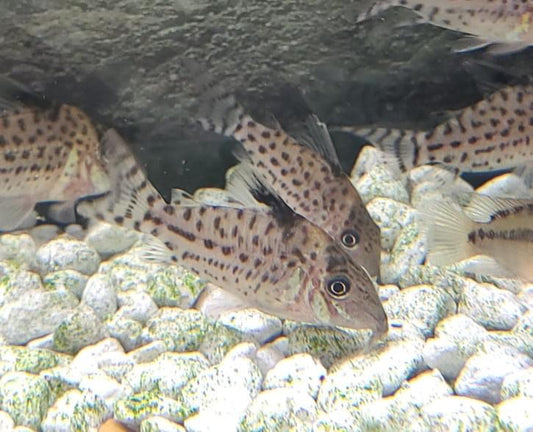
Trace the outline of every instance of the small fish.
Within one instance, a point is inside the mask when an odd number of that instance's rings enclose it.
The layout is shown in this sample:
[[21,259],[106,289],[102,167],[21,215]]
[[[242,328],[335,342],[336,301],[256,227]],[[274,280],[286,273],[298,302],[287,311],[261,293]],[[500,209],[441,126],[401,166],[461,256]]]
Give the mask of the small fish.
[[257,122],[237,103],[233,95],[225,93],[215,85],[203,92],[205,100],[199,120],[204,128],[237,139],[245,150],[237,156],[245,164],[250,166],[255,176],[294,211],[324,230],[343,247],[353,260],[364,267],[370,275],[380,277],[380,230],[369,214],[364,203],[348,177],[343,172],[334,147],[326,127],[313,115],[308,117],[305,130],[297,140],[287,134],[279,127],[273,129]]
[[76,106],[46,104],[42,106],[18,106],[0,112],[0,232],[16,229],[31,215],[36,203],[53,202],[48,213],[57,222],[74,222],[74,202],[82,196],[102,193],[109,190],[107,176],[100,159],[100,146],[98,134],[90,118]]
[[[533,282],[533,199],[518,199],[496,198],[478,194],[473,194],[470,202],[464,211],[456,204],[449,202],[432,202],[424,206],[423,219],[428,227],[428,239],[429,245],[428,262],[437,265],[447,265],[480,254],[492,257],[500,264],[502,268],[519,277]],[[496,268],[487,270],[487,272],[502,273]]]
[[413,11],[420,17],[419,22],[428,22],[440,27],[457,31],[471,35],[464,42],[462,48],[455,51],[463,52],[484,47],[493,44],[498,44],[490,49],[495,54],[506,54],[521,50],[533,44],[533,3],[529,0],[377,0],[369,10],[359,16],[357,22],[363,21],[391,7],[397,6],[407,8]]
[[531,142],[531,131],[533,127],[533,85],[518,85],[506,87],[493,93],[487,98],[471,106],[464,108],[449,119],[428,131],[418,131],[397,129],[345,127],[335,128],[365,138],[385,151],[397,156],[401,169],[407,171],[416,166],[427,164],[441,164],[455,167],[463,172],[480,172],[506,169],[519,166],[533,160],[533,142]]
[[145,254],[146,258],[162,262],[177,263],[245,301],[251,306],[280,317],[304,322],[357,329],[372,329],[376,338],[387,331],[387,319],[372,281],[365,270],[354,262],[330,236],[280,203],[278,208],[243,208],[210,206],[193,201],[185,192],[178,196],[177,190],[173,190],[173,203],[168,205],[147,179],[122,139],[113,131],[109,131],[103,141],[104,155],[110,167],[112,190],[108,196],[89,199],[77,205],[78,212],[86,217],[124,226],[154,236],[154,240]]

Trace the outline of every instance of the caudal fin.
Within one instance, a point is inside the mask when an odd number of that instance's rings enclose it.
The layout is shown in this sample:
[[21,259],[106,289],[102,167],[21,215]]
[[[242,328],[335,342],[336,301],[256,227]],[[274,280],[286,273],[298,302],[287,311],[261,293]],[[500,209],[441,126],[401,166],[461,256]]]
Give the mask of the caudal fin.
[[346,127],[332,128],[335,130],[346,132],[366,139],[372,144],[381,150],[396,157],[399,166],[402,171],[407,171],[414,167],[414,162],[416,157],[417,149],[416,139],[417,131],[388,128],[367,128],[351,127]]
[[428,243],[428,250],[427,261],[432,264],[440,266],[447,265],[460,261],[476,254],[474,247],[469,243],[468,234],[475,226],[475,222],[468,218],[457,204],[449,201],[435,201],[431,200],[422,205],[420,211],[422,228],[426,230]]
[[142,169],[136,161],[128,145],[115,130],[111,129],[105,133],[102,139],[102,148],[105,167],[110,179],[111,191],[104,196],[82,201],[77,207],[78,213],[91,220],[98,220],[116,224],[137,230],[147,211],[157,203],[163,201],[162,197],[146,177]]

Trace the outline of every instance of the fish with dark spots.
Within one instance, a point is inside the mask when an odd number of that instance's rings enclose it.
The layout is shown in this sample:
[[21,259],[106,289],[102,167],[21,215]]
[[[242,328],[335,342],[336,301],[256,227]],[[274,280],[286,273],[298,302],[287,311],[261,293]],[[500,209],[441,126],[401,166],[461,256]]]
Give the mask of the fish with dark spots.
[[419,16],[418,22],[428,22],[444,28],[462,32],[468,35],[456,49],[459,53],[491,45],[489,51],[495,54],[505,54],[519,51],[533,44],[533,3],[529,0],[378,0],[373,3],[372,7],[358,17],[357,22],[363,21],[382,12],[387,9],[397,6],[410,9]]
[[[532,140],[533,122],[533,85],[518,85],[507,87],[493,93],[489,97],[461,110],[449,119],[429,131],[420,131],[380,128],[347,127],[335,128],[362,137],[383,150],[397,157],[403,170],[407,171],[414,167],[430,163],[439,163],[453,166],[463,172],[480,172],[506,169],[533,162],[533,144]],[[522,114],[518,115],[514,112],[519,108]]]
[[[476,194],[472,194],[470,201],[464,210],[453,202],[431,202],[424,207],[422,220],[427,227],[429,245],[428,262],[435,265],[446,265],[481,254],[494,258],[502,268],[510,274],[533,282],[533,203],[531,199],[505,199]],[[497,267],[483,269],[489,273],[502,274]]]
[[[319,228],[281,204],[276,209],[264,206],[240,208],[207,205],[182,198],[180,204],[167,204],[158,192],[147,180],[140,168],[131,176],[132,166],[138,166],[126,143],[116,133],[114,139],[105,141],[104,156],[110,167],[111,192],[105,196],[86,199],[77,206],[78,213],[94,222],[100,220],[134,229],[154,236],[147,247],[145,258],[161,262],[176,263],[238,296],[249,305],[282,318],[323,325],[372,330],[375,338],[387,332],[387,319],[372,280],[364,268],[354,262],[332,238]],[[230,233],[236,226],[242,242],[237,244],[234,237],[221,235],[222,230]],[[148,205],[148,196],[156,197],[152,205]],[[195,225],[202,220],[202,230],[198,232]],[[173,213],[168,211],[167,205],[175,206]],[[279,216],[283,208],[286,214]],[[188,219],[182,217],[186,212]]]
[[[199,120],[204,128],[233,138],[240,142],[245,150],[239,156],[242,161],[242,171],[248,179],[247,184],[252,190],[265,188],[281,198],[290,208],[328,233],[356,262],[364,267],[372,277],[380,277],[380,261],[381,253],[380,230],[369,214],[364,203],[348,177],[342,170],[334,147],[325,125],[312,114],[307,120],[304,129],[299,137],[291,137],[280,128],[272,129],[255,121],[236,101],[235,97],[214,84],[202,92],[203,101]],[[342,211],[338,208],[331,212],[332,201],[345,203]]]
[[14,230],[29,220],[37,203],[51,203],[48,208],[48,215],[56,222],[67,223],[75,221],[74,208],[76,200],[84,196],[100,194],[109,190],[109,184],[100,153],[100,138],[92,121],[85,113],[75,106],[50,104],[46,106],[23,106],[17,103],[0,112],[0,231]]

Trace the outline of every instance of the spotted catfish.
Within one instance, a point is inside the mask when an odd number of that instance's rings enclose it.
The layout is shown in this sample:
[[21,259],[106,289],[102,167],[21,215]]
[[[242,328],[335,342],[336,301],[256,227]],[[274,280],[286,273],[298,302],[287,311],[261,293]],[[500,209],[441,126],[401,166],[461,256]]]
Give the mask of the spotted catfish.
[[428,22],[441,27],[465,33],[471,35],[457,51],[466,51],[494,44],[490,49],[494,54],[502,54],[514,52],[525,48],[533,44],[533,3],[529,0],[377,0],[369,10],[359,16],[358,22],[365,20],[391,7],[398,6],[413,10],[420,18],[419,22]]
[[86,217],[124,226],[152,235],[154,239],[145,255],[152,260],[179,264],[242,299],[251,306],[283,318],[312,323],[361,329],[371,329],[376,337],[387,331],[387,319],[371,279],[363,268],[353,262],[337,243],[319,228],[294,213],[280,202],[278,208],[256,208],[216,207],[195,202],[183,192],[180,200],[175,189],[172,204],[167,204],[147,179],[124,143],[116,133],[109,131],[103,141],[105,158],[114,171],[110,172],[112,191],[108,196],[90,199],[78,205],[78,212]]
[[507,169],[533,161],[533,143],[531,139],[533,128],[533,85],[518,85],[507,87],[495,92],[485,99],[460,111],[443,123],[427,131],[420,131],[380,128],[343,127],[338,129],[363,137],[384,150],[398,157],[401,168],[406,171],[416,166],[432,163],[437,163],[453,166],[464,172],[478,172]]
[[254,175],[293,210],[325,231],[344,248],[354,261],[361,265],[373,276],[380,277],[380,230],[367,211],[363,201],[347,176],[343,172],[334,147],[326,127],[313,115],[308,116],[306,130],[297,141],[279,127],[271,128],[257,122],[247,114],[232,94],[225,93],[218,85],[211,85],[203,91],[204,103],[200,110],[200,122],[204,128],[237,139],[245,149],[238,157],[252,168]]
[[77,107],[68,105],[43,104],[39,106],[14,106],[0,112],[0,231],[16,229],[32,212],[36,203],[53,202],[49,209],[49,215],[58,222],[72,222],[74,218],[74,202],[82,196],[102,193],[109,190],[109,183],[100,156],[100,147],[98,134],[90,118]]
[[437,265],[446,265],[480,254],[486,255],[495,259],[500,265],[489,268],[483,265],[485,271],[501,274],[501,270],[505,270],[509,273],[529,281],[533,281],[533,262],[531,258],[533,253],[533,199],[509,199],[495,198],[477,194],[472,194],[471,200],[467,207],[463,210],[452,203],[438,202],[426,205],[423,211],[423,219],[428,229],[429,250],[428,261]]

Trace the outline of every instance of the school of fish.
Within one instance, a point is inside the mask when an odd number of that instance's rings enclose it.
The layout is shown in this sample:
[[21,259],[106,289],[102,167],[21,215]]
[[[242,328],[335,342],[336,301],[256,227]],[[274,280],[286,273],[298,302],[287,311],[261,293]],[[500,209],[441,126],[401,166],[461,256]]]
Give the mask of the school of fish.
[[386,316],[372,281],[364,268],[354,262],[336,241],[323,231],[285,206],[282,202],[270,208],[248,206],[238,207],[212,206],[196,202],[185,193],[179,194],[174,191],[172,204],[168,204],[150,183],[130,152],[127,145],[114,130],[109,130],[102,140],[103,153],[107,164],[116,168],[111,173],[111,193],[107,196],[86,200],[78,205],[78,212],[86,217],[120,225],[152,235],[155,239],[146,250],[145,257],[160,262],[177,263],[244,300],[249,305],[283,318],[324,325],[372,330],[374,338],[381,337],[388,328]]
[[380,13],[385,10],[396,6],[410,9],[419,16],[419,22],[426,22],[441,27],[465,33],[468,37],[464,39],[456,51],[462,52],[492,45],[489,50],[496,54],[507,54],[518,51],[533,45],[533,3],[528,0],[379,0],[374,2],[372,6],[358,17],[357,22],[361,22]]

